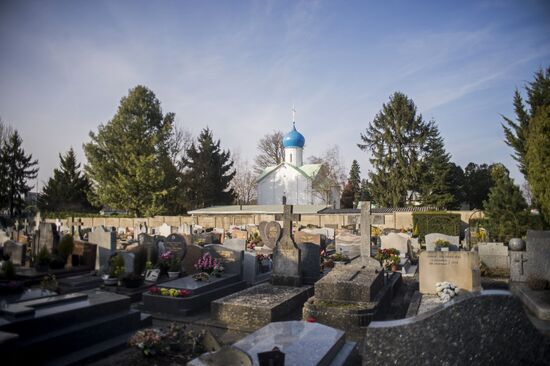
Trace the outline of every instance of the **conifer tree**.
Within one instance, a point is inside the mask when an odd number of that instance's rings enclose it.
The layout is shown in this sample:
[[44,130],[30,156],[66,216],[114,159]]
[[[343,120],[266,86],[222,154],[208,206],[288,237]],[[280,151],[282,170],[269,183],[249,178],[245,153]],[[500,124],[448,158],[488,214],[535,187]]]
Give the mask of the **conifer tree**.
[[495,164],[491,171],[492,177],[494,184],[490,190],[488,198],[484,203],[484,211],[490,236],[494,239],[500,241],[507,241],[513,237],[520,237],[525,234],[527,225],[528,217],[527,204],[518,187],[509,176],[508,170],[501,164]]
[[59,153],[60,163],[59,169],[54,169],[53,174],[49,179],[38,199],[38,206],[41,210],[51,212],[61,211],[76,212],[87,212],[95,210],[88,198],[91,194],[91,185],[87,177],[80,169],[81,164],[76,162],[76,157],[72,146],[64,156]]
[[361,185],[360,168],[358,162],[355,160],[353,160],[349,174],[348,181],[351,185],[353,190],[353,202],[354,206],[357,206],[357,204],[360,198],[361,193],[360,191]]
[[369,188],[369,184],[367,179],[362,179],[361,184],[360,193],[360,197],[359,201],[372,201],[372,196],[370,193]]
[[361,187],[360,168],[358,162],[355,160],[353,160],[350,170],[347,182],[343,189],[341,197],[340,204],[342,208],[352,208],[357,206],[357,204],[361,197]]
[[434,122],[433,121],[428,124],[428,136],[426,144],[424,148],[425,152],[425,156],[422,162],[423,169],[422,170],[420,192],[423,205],[434,206],[438,208],[449,208],[455,199],[452,193],[452,173],[450,160],[450,156],[445,150],[443,140]]
[[527,109],[518,90],[514,92],[514,106],[516,117],[516,121],[503,116],[505,123],[502,124],[505,135],[505,143],[514,149],[514,154],[511,156],[518,162],[518,166],[522,174],[528,179],[528,168],[525,156],[527,151],[527,141],[529,133],[529,127],[531,119],[535,116],[540,107],[550,105],[550,66],[544,70],[540,70],[535,73],[534,80],[526,85],[525,89],[527,93]]
[[418,114],[415,103],[403,93],[397,92],[390,97],[389,103],[383,104],[382,109],[375,117],[361,137],[362,143],[358,144],[359,148],[372,154],[370,160],[374,171],[369,173],[370,181],[370,191],[376,204],[380,206],[398,207],[405,204],[408,189],[416,190],[419,185],[422,168],[420,163],[421,161],[422,149],[428,137],[428,126],[423,120],[422,115]]
[[345,186],[342,192],[340,202],[340,207],[343,208],[353,208],[354,206],[354,199],[355,195],[352,184],[349,180]]
[[534,201],[536,202],[547,224],[550,224],[550,105],[540,107],[533,119],[530,120],[529,131],[527,142],[526,158],[528,170],[529,184]]
[[230,183],[235,174],[233,167],[233,162],[230,157],[230,152],[221,150],[220,145],[220,141],[214,141],[212,132],[209,128],[205,128],[201,132],[197,140],[197,144],[193,143],[187,151],[187,156],[184,160],[184,165],[187,169],[184,175],[184,179],[188,189],[188,199],[193,208],[202,208],[217,205],[231,204],[234,199],[234,192],[230,187]]
[[99,203],[118,209],[125,209],[136,216],[159,214],[164,211],[167,198],[176,188],[175,183],[178,179],[173,175],[177,172],[170,158],[170,137],[173,131],[174,114],[170,113],[163,115],[159,101],[151,90],[143,86],[137,86],[129,91],[128,95],[122,98],[117,112],[111,121],[104,125],[100,125],[97,133],[90,132],[91,141],[83,146],[88,162],[84,169],[92,182]]
[[38,161],[32,159],[32,154],[27,155],[22,147],[22,139],[16,129],[7,139],[3,145],[1,151],[0,166],[0,173],[2,177],[2,190],[1,194],[2,202],[2,208],[7,208],[9,213],[10,219],[20,215],[25,206],[24,196],[31,191],[32,187],[28,185],[28,181],[36,178],[38,173]]

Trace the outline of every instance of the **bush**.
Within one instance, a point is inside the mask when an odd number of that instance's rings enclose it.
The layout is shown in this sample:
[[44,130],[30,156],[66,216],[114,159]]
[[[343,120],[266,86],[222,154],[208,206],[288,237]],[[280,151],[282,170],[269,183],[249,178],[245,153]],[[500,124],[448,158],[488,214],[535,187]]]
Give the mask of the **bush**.
[[65,260],[73,253],[74,247],[74,241],[72,235],[68,234],[62,237],[60,241],[57,249],[59,254],[65,258]]
[[413,227],[418,228],[418,236],[420,240],[425,241],[425,235],[432,233],[439,233],[454,236],[459,236],[460,232],[461,218],[459,214],[444,212],[413,212]]
[[113,278],[120,277],[124,274],[124,258],[120,255],[115,255],[110,258],[109,263],[109,276]]
[[47,247],[43,245],[39,252],[36,260],[38,265],[49,265],[49,264],[51,260],[51,255]]
[[4,261],[2,268],[3,273],[3,277],[6,279],[11,279],[15,277],[15,269],[13,264],[10,259],[6,261]]

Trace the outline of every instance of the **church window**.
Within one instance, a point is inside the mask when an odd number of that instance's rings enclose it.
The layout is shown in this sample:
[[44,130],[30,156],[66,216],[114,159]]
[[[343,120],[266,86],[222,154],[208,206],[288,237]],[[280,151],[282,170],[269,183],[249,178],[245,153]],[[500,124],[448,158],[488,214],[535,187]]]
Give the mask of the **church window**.
[[290,153],[290,163],[292,163],[292,153]]

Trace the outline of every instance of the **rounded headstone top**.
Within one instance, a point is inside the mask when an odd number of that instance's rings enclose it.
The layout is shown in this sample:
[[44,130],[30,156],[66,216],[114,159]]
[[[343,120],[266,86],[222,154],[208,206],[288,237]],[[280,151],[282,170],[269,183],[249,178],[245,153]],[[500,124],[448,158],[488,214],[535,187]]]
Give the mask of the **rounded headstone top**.
[[296,129],[294,123],[293,125],[293,129],[283,137],[283,146],[286,148],[292,147],[296,147],[303,148],[305,144],[305,139],[303,135],[299,132]]

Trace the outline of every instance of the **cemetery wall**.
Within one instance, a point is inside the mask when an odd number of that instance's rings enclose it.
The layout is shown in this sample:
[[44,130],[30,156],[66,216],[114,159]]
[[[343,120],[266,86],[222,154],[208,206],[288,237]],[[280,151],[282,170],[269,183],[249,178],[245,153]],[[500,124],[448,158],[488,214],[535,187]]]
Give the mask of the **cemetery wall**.
[[[258,224],[263,221],[271,221],[275,220],[275,215],[271,214],[223,214],[221,215],[198,215],[193,217],[189,215],[179,216],[159,216],[144,218],[112,217],[85,217],[81,218],[75,217],[77,221],[80,219],[84,227],[94,227],[102,225],[109,227],[135,227],[141,224],[146,223],[148,227],[158,227],[165,223],[168,225],[177,227],[183,224],[196,224],[206,227],[222,227],[227,229],[232,225]],[[360,214],[301,214],[300,225],[333,226],[342,227],[342,226],[358,224],[360,219]],[[405,229],[413,227],[412,212],[394,212],[384,215],[383,223],[375,225],[381,228]],[[461,220],[466,224],[473,211],[447,211],[460,214]],[[51,223],[55,223],[56,219],[46,219],[45,222]]]

